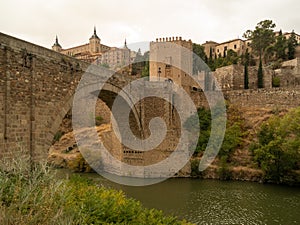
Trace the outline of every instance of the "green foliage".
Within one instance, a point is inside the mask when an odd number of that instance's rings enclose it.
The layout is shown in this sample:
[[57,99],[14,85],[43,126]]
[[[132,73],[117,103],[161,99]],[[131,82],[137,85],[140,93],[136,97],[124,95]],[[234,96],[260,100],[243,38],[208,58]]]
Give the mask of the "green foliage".
[[249,54],[247,49],[246,51],[245,57],[244,68],[244,89],[249,89],[249,75],[248,71],[249,59]]
[[83,225],[96,224],[148,224],[187,224],[187,223],[178,221],[175,217],[165,217],[161,211],[153,209],[144,209],[139,202],[130,198],[126,198],[123,192],[96,186],[89,181],[79,177],[76,177],[67,182],[67,186],[69,187],[69,191],[65,197],[66,204],[66,208],[70,213],[74,213],[76,219]]
[[282,118],[274,116],[262,125],[260,130],[258,134],[258,143],[253,146],[253,150],[254,158],[258,165],[265,173],[265,179],[267,180],[274,181],[279,183],[283,182],[286,176],[293,170],[300,169],[299,161],[300,159],[300,126],[299,128],[300,120],[300,108],[291,111]]
[[145,62],[145,65],[142,71],[141,76],[142,77],[149,77],[149,60]]
[[95,119],[96,126],[102,125],[101,124],[103,120],[104,119],[100,116],[96,116]]
[[286,36],[283,36],[281,29],[277,37],[276,38],[276,42],[274,46],[274,49],[276,53],[276,58],[279,59],[285,60],[287,57],[286,55],[287,41],[285,37]]
[[149,51],[145,52],[142,56],[140,48],[137,53],[136,57],[133,64],[132,65],[132,75],[140,75],[142,77],[148,77],[149,75]]
[[53,139],[53,143],[58,142],[63,135],[64,135],[64,132],[60,131],[59,131],[54,135]]
[[263,76],[263,75],[262,60],[260,59],[258,70],[258,75],[257,73],[258,81],[258,88],[262,88],[264,87]]
[[103,64],[99,65],[105,68],[109,68],[109,64],[105,63],[101,63]]
[[198,71],[202,71],[203,70],[202,66],[202,62],[200,61],[198,57],[200,57],[203,61],[207,61],[203,46],[199,44],[193,43],[193,53],[196,55],[193,55],[193,74],[197,74]]
[[238,64],[238,62],[241,57],[239,57],[235,51],[231,49],[229,49],[225,57],[221,57],[221,55],[214,59],[210,57],[208,61],[208,65],[211,70],[213,71],[217,69],[218,68],[235,64]]
[[62,181],[56,180],[53,173],[50,168],[45,165],[35,165],[29,166],[29,158],[19,157],[18,160],[1,161],[0,176],[0,224],[16,224],[20,225],[35,224],[67,224],[72,221],[72,215],[68,215],[63,211],[61,207],[64,203],[64,189],[65,187]]
[[297,45],[298,45],[297,43],[296,36],[294,31],[292,31],[291,35],[287,42],[288,50],[288,59],[290,60],[295,58],[295,53],[296,49],[295,51]]
[[273,22],[272,20],[265,20],[258,23],[254,30],[248,30],[244,33],[244,37],[248,39],[251,39],[251,46],[256,55],[260,57],[260,59],[265,57],[266,53],[266,51],[275,41],[275,35],[273,30],[276,26]]
[[278,77],[273,77],[272,80],[272,87],[280,87],[280,78]]
[[200,160],[198,159],[192,159],[191,162],[191,177],[196,178],[202,178],[203,176],[203,172],[201,171],[199,171],[199,166]]
[[224,138],[222,146],[219,152],[219,156],[230,156],[237,147],[241,144],[242,140],[242,131],[240,122],[234,122],[233,124],[227,127]]
[[[227,121],[227,126],[223,142],[221,148],[219,152],[219,156],[230,156],[233,151],[238,147],[242,140],[243,133],[242,130],[242,122],[239,114],[235,108],[234,110],[232,106],[228,108],[229,119]],[[211,132],[211,121],[212,117],[210,111],[204,108],[198,108],[198,115],[193,115],[184,123],[184,127],[192,131],[198,126],[195,126],[197,119],[199,122],[200,132],[195,152],[195,154],[205,151]],[[221,115],[224,113],[216,108],[214,111],[215,112],[216,120],[220,120],[223,119]]]
[[0,170],[0,224],[16,224],[20,225],[35,224],[51,225],[54,224],[62,225],[67,224],[81,225],[98,224],[154,224],[190,224],[186,222],[178,220],[174,217],[163,215],[162,211],[144,208],[139,202],[133,199],[126,198],[123,192],[97,186],[91,181],[74,175],[70,180],[58,180],[54,172],[49,167],[42,165],[35,165],[29,168],[29,162],[23,159],[18,161],[13,161],[13,166],[11,161],[5,163],[1,162],[2,167]]
[[227,162],[228,158],[227,156],[222,156],[220,160],[220,166],[217,172],[218,172],[218,174],[221,180],[230,180],[232,177],[232,175]]
[[202,107],[197,110],[197,115],[194,115],[187,119],[188,120],[184,123],[184,127],[189,130],[191,130],[195,132],[197,132],[197,130],[194,130],[198,127],[196,124],[198,120],[200,129],[199,137],[195,152],[195,154],[200,152],[205,151],[208,140],[210,136],[211,124],[211,116],[210,111]]

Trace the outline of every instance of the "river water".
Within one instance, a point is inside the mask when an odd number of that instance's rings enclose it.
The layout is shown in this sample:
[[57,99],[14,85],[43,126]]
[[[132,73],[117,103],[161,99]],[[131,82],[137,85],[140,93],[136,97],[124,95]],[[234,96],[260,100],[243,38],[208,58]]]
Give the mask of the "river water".
[[279,224],[285,225],[300,224],[300,188],[285,186],[244,182],[228,181],[206,180],[182,178],[174,179],[169,179],[161,183],[149,186],[136,187],[120,185],[109,181],[96,174],[88,174],[87,176],[95,180],[99,184],[116,189],[123,190],[127,196],[132,197],[142,202],[145,207],[161,209],[165,214],[178,216],[181,219],[185,219],[196,224],[211,224],[215,225],[220,224]]

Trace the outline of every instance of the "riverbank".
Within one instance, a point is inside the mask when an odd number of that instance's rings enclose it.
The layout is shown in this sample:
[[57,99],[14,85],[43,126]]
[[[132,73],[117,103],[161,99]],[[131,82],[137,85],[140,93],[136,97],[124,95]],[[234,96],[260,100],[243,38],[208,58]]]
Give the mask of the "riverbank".
[[300,171],[293,171],[288,174],[286,174],[285,179],[282,179],[281,182],[276,182],[265,179],[265,175],[264,171],[255,168],[251,168],[243,166],[226,166],[210,165],[206,170],[202,172],[198,170],[199,160],[192,160],[191,163],[192,170],[190,176],[175,176],[181,178],[185,177],[201,179],[223,180],[242,181],[262,183],[282,184],[292,186],[300,186]]
[[187,225],[192,224],[178,219],[176,217],[164,215],[162,211],[154,209],[148,209],[142,206],[140,202],[131,198],[126,197],[124,192],[115,190],[98,185],[89,179],[83,178],[77,175],[73,175],[70,179],[58,179],[56,175],[52,169],[45,165],[34,165],[28,166],[29,161],[24,160],[20,161],[0,162],[0,224],[6,225],[15,224],[21,225],[36,224],[50,225],[55,224],[61,225],[68,224],[72,225],[79,224],[83,225],[94,224],[141,224],[147,225],[166,224]]
[[[300,157],[298,149],[300,137],[299,133],[296,128],[298,127],[298,117],[300,120],[300,108],[295,110],[261,108],[241,109],[233,105],[229,105],[227,110],[228,118],[228,122],[223,144],[218,155],[212,164],[203,172],[198,171],[198,166],[206,146],[210,133],[210,128],[209,124],[210,112],[206,109],[199,109],[199,118],[205,119],[206,129],[202,125],[202,130],[203,144],[198,146],[190,162],[185,168],[178,172],[177,177],[189,177],[205,179],[234,180],[247,181],[263,183],[273,183],[293,185],[300,185]],[[77,172],[91,172],[93,171],[80,153],[73,135],[70,118],[65,118],[61,131],[66,134],[61,135],[51,147],[48,162],[58,168],[67,168]],[[100,139],[104,142],[112,143],[112,128],[110,123],[105,118],[105,123],[95,127]],[[124,158],[122,146],[117,145],[110,149],[111,153],[119,160],[124,161]],[[143,164],[143,159],[140,154],[136,155],[132,151],[132,158]],[[88,136],[88,132],[82,134]],[[161,152],[161,156],[165,153]]]

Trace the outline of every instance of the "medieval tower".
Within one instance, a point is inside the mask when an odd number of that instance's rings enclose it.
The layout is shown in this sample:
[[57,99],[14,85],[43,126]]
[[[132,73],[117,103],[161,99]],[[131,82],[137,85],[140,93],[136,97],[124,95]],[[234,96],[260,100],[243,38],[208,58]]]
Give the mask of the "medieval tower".
[[157,38],[155,42],[150,42],[150,81],[166,81],[173,82],[187,90],[190,89],[191,85],[189,77],[192,75],[192,68],[193,64],[192,55],[192,41],[190,40],[187,41],[182,39],[181,37],[172,37],[168,38]]

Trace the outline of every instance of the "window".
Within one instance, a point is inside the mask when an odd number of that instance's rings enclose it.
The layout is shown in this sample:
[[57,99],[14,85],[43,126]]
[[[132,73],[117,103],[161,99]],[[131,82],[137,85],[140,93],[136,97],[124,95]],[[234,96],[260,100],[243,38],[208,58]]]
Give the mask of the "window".
[[224,51],[227,51],[227,46],[225,46],[224,49]]
[[234,49],[238,48],[237,47],[236,43],[234,46]]

